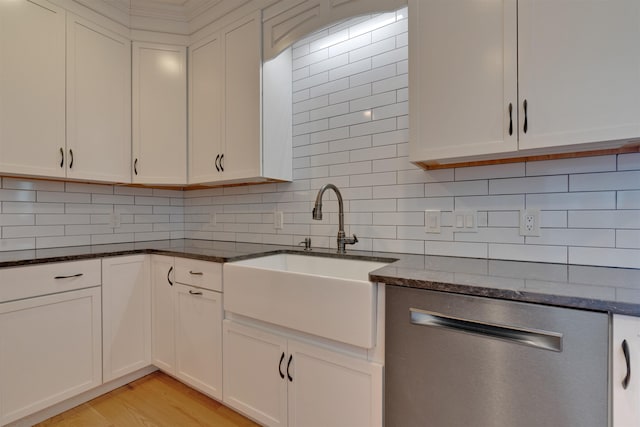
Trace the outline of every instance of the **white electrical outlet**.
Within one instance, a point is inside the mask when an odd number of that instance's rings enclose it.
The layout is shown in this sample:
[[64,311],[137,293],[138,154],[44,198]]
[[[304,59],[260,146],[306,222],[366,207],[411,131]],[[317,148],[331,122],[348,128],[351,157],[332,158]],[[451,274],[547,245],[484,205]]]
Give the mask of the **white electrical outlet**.
[[283,229],[284,221],[283,211],[275,211],[274,214],[274,228],[277,229]]
[[520,235],[525,236],[540,236],[540,211],[537,209],[528,209],[520,211]]
[[441,232],[441,212],[438,210],[425,210],[425,233],[429,233],[438,234]]

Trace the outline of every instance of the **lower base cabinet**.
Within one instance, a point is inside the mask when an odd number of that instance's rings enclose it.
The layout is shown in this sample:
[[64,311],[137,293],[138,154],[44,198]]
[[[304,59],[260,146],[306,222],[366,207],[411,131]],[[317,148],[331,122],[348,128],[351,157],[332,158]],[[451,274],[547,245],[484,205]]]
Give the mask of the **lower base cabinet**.
[[640,388],[640,379],[637,373],[640,367],[640,317],[635,317],[620,315],[613,315],[612,364],[612,395],[613,409],[612,414],[613,420],[612,427],[623,427],[640,426]]
[[98,386],[102,383],[101,345],[101,297],[100,286],[72,291],[0,304],[0,394],[0,425],[4,425]]
[[267,426],[304,426],[361,427],[382,426],[382,365],[260,329],[225,319],[223,323],[223,338],[225,367],[224,372],[224,403]]

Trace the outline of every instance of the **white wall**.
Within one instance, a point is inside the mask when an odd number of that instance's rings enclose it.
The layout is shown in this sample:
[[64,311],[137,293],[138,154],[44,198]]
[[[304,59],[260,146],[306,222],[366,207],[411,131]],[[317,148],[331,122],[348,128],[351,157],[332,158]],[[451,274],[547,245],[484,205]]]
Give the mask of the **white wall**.
[[[294,46],[293,88],[294,92],[294,182],[185,192],[185,237],[286,244],[295,244],[310,235],[314,246],[336,247],[337,221],[337,202],[325,202],[324,211],[333,213],[320,222],[311,220],[311,211],[317,190],[325,183],[332,182],[340,188],[345,201],[347,233],[356,233],[360,241],[354,248],[367,250],[631,267],[640,267],[640,154],[633,154],[440,170],[427,172],[413,166],[408,160],[407,20],[405,8],[397,13],[377,15],[370,21],[358,18],[308,37]],[[455,209],[478,210],[480,226],[477,233],[453,233],[451,212]],[[540,238],[519,236],[519,209],[540,208],[542,228]],[[424,233],[424,209],[435,209],[443,211],[443,231],[437,235]],[[273,214],[276,210],[285,212],[285,226],[281,231],[273,228]],[[211,212],[217,212],[215,227],[210,222]]]

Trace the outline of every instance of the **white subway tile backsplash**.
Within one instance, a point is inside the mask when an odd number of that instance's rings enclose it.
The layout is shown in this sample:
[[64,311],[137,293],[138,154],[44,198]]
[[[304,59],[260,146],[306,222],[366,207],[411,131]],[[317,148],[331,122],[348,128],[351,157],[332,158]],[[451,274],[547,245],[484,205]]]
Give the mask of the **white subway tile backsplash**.
[[[294,244],[311,235],[314,247],[336,247],[338,209],[335,194],[327,191],[324,204],[325,218],[321,222],[311,219],[311,208],[319,187],[329,182],[338,186],[344,198],[346,233],[356,233],[360,241],[353,249],[468,257],[485,259],[470,263],[472,275],[487,267],[486,258],[640,268],[640,157],[639,153],[423,171],[409,162],[408,59],[407,7],[396,12],[355,18],[313,34],[293,46],[293,152],[294,182],[185,191],[0,177],[0,251],[175,238],[216,239],[239,242]],[[519,235],[520,210],[526,208],[541,209],[541,236],[525,238]],[[476,233],[453,232],[453,209],[472,209],[478,211],[478,229]],[[441,233],[424,232],[426,210],[441,210]],[[532,289],[547,288],[554,279],[541,276],[526,284]],[[273,229],[273,211],[285,211],[284,229]],[[617,298],[640,298],[637,280],[633,280],[628,293]],[[108,223],[113,212],[120,214],[120,227],[112,228]],[[597,292],[607,292],[607,284],[594,283]],[[215,212],[217,225],[210,225],[210,215]]]
[[616,158],[613,154],[612,156],[603,156],[591,157],[573,158],[542,161],[530,162],[526,164],[526,176],[549,175],[572,174],[611,171],[616,171]]

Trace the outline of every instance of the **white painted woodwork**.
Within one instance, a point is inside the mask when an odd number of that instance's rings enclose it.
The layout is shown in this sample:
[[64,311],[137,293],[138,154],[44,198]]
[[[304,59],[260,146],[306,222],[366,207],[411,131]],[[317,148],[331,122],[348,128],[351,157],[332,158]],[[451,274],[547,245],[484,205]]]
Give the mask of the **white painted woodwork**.
[[180,284],[175,284],[175,313],[176,375],[182,381],[210,396],[221,400],[223,395],[222,360],[222,293],[192,287]]
[[[516,0],[507,0],[494,2],[431,0],[410,0],[409,4],[410,108],[410,157],[412,161],[473,156],[489,153],[512,152],[517,150],[517,80]],[[512,104],[512,134],[509,136],[509,104]]]
[[175,280],[180,283],[190,285],[215,291],[222,291],[222,264],[218,263],[177,257],[175,260]]
[[[255,12],[220,29],[215,33],[193,43],[190,48],[189,112],[189,184],[216,183],[261,182],[267,180],[292,180],[291,141],[291,56],[289,51],[263,68],[261,48],[261,12]],[[263,93],[263,80],[270,85]],[[263,110],[268,112],[263,118]]]
[[[518,0],[518,79],[520,122],[519,149],[562,146],[593,142],[637,138],[640,134],[640,46],[640,3],[636,0],[582,0],[578,2],[570,0]],[[523,101],[528,101],[528,131],[523,134]]]
[[[3,425],[50,406],[100,385],[102,381],[101,346],[101,299],[99,287],[88,288],[0,304],[0,414],[0,424]],[[2,286],[19,286],[38,278],[27,275],[23,277],[22,282],[6,284]]]
[[275,57],[298,40],[307,35],[346,18],[371,13],[395,10],[406,5],[406,0],[333,0],[329,1],[313,0],[282,0],[273,4],[265,10],[263,18],[263,53],[266,61]]
[[288,421],[290,426],[330,426],[334,427],[373,426],[381,427],[383,423],[382,397],[383,385],[383,372],[382,365],[355,358],[294,340],[288,340],[288,352],[292,359],[290,372],[293,379],[288,386]]
[[67,178],[131,183],[131,42],[122,36],[68,12],[67,17]]
[[224,403],[267,426],[365,426],[382,427],[383,371],[381,364],[311,344],[264,329],[242,324],[227,318],[223,323],[225,365],[224,372]]
[[214,34],[190,46],[189,51],[189,77],[188,81],[189,93],[189,116],[188,167],[189,183],[198,183],[218,180],[220,172],[216,168],[216,160],[223,153],[222,134],[222,118],[224,83],[224,69],[221,61],[222,53],[220,34]]
[[60,166],[61,158],[60,149],[65,149],[65,10],[45,0],[21,1],[0,1],[0,172],[7,173],[65,177],[64,165]]
[[262,61],[260,37],[261,22],[259,13],[255,13],[225,28],[222,33],[223,47],[223,60],[225,76],[225,86],[223,107],[223,139],[225,143],[224,157],[222,162],[225,180],[231,180],[259,176],[261,171],[262,154],[260,149],[261,131],[260,103],[261,99],[261,69]]
[[151,307],[150,262],[146,255],[135,255],[122,257],[106,258],[102,260],[103,284],[102,288],[103,316],[103,377],[106,382],[147,366],[151,363]]
[[99,259],[93,259],[56,263],[48,263],[30,266],[13,267],[0,269],[0,291],[0,303],[10,301],[85,288],[100,285],[102,281],[101,276],[101,264]]
[[286,370],[287,342],[286,338],[258,329],[238,324],[229,320],[224,320],[223,324],[224,374],[224,403],[254,419],[266,426],[287,426],[287,393]]
[[174,289],[175,281],[174,258],[160,255],[151,255],[151,309],[152,353],[151,363],[168,374],[175,376],[175,348]]
[[[409,0],[409,6],[410,108],[410,161],[428,164],[483,160],[622,147],[640,135],[640,106],[636,101],[640,95],[640,47],[635,42],[640,36],[640,3],[634,0],[587,0],[580,2],[569,0],[506,0],[495,2],[428,0]],[[509,107],[511,103],[513,132],[509,134]],[[526,133],[524,106],[527,100]]]
[[[628,427],[640,425],[640,408],[637,404],[640,400],[640,382],[637,374],[640,367],[640,318],[621,315],[613,315],[612,365],[612,376],[611,380],[612,388],[612,427]],[[631,377],[626,389],[622,387],[622,382],[628,372],[622,347],[622,343],[626,339],[630,352]]]
[[132,96],[133,164],[132,179],[133,183],[152,184],[186,184],[187,150],[187,82],[186,47],[178,46],[134,42],[132,48]]

